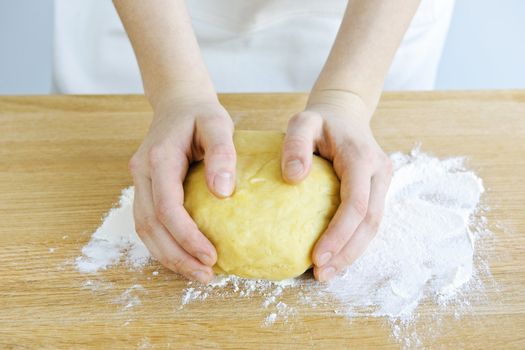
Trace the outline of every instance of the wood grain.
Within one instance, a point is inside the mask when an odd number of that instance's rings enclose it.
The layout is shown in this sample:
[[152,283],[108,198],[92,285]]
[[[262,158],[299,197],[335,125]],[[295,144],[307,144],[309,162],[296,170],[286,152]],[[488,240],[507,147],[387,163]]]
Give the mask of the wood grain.
[[[100,222],[102,215],[115,203],[121,189],[132,183],[126,164],[147,130],[151,112],[143,96],[84,96],[0,97],[0,348],[127,348],[151,346],[157,348],[398,348],[399,344],[390,338],[390,328],[383,319],[360,318],[350,321],[334,314],[329,307],[299,307],[296,317],[269,327],[261,327],[265,314],[257,298],[213,298],[177,310],[185,281],[154,264],[141,272],[132,272],[123,267],[112,268],[95,276],[79,274],[71,264]],[[422,305],[417,329],[424,334],[423,344],[429,348],[525,349],[525,183],[525,91],[386,93],[373,119],[374,134],[386,151],[408,151],[420,140],[424,151],[440,156],[468,155],[468,166],[478,172],[488,190],[482,201],[491,208],[487,218],[496,236],[482,250],[488,255],[494,281],[486,281],[484,297],[459,319],[430,305]],[[284,129],[288,119],[302,108],[307,97],[303,94],[243,94],[220,96],[239,129]],[[146,290],[140,293],[142,304],[128,310],[114,300],[133,284],[141,284]],[[92,290],[83,284],[88,280],[98,281],[112,288]],[[289,293],[283,299],[292,303],[298,297]],[[436,313],[441,313],[442,322],[435,323]],[[155,270],[161,271],[157,277],[150,273]]]

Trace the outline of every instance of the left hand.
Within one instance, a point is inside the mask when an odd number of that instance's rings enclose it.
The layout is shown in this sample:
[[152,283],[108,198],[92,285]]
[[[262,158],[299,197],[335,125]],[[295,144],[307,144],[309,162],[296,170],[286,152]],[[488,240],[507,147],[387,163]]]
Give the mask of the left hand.
[[319,153],[322,157],[332,161],[334,169],[341,182],[340,194],[341,202],[326,230],[316,244],[313,251],[314,275],[319,281],[327,281],[355,261],[364,251],[378,230],[383,212],[385,199],[392,175],[392,164],[389,157],[385,154],[374,138],[369,123],[372,112],[356,95],[349,96],[339,92],[335,92],[327,98],[315,99],[307,105],[306,109],[291,118],[283,145],[281,166],[284,180],[290,183],[296,183],[305,179],[311,168],[313,152]]

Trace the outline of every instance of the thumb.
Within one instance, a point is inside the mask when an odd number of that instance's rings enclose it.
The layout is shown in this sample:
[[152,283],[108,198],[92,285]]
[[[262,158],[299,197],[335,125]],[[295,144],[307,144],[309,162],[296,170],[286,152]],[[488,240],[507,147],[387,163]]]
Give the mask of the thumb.
[[220,120],[210,119],[204,122],[200,131],[202,137],[201,140],[204,151],[205,177],[209,190],[216,196],[221,198],[228,197],[233,193],[235,186],[236,152],[233,141],[233,124],[229,118],[229,124],[221,118]]
[[315,142],[320,132],[321,120],[319,116],[307,112],[303,112],[294,116],[289,122],[285,138],[283,142],[281,165],[282,175],[284,180],[290,183],[297,183],[306,178],[310,170],[312,161],[312,155],[315,148]]

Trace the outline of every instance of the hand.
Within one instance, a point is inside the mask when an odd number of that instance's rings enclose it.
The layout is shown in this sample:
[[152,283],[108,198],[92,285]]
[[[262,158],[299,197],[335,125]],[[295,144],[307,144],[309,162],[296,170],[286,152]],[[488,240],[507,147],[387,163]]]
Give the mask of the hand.
[[312,153],[317,152],[323,157],[333,162],[334,169],[341,182],[340,196],[341,200],[339,207],[326,230],[316,244],[313,251],[314,274],[317,280],[324,281],[331,279],[335,274],[351,264],[362,254],[378,230],[382,216],[385,198],[390,182],[392,171],[392,165],[390,159],[382,150],[374,138],[368,122],[372,113],[358,97],[340,92],[331,92],[321,98],[311,97],[305,110],[297,114],[290,120],[282,151],[282,174],[286,182],[296,183],[304,179],[309,173],[312,161]]
[[212,266],[216,263],[217,255],[214,247],[199,229],[183,206],[184,198],[183,183],[190,162],[204,159],[207,185],[212,193],[219,197],[228,197],[234,192],[236,155],[233,140],[233,123],[227,112],[216,99],[204,100],[190,99],[182,101],[170,101],[155,108],[154,117],[148,133],[138,150],[131,159],[129,165],[135,186],[134,213],[136,231],[153,256],[164,266],[191,279],[206,283],[213,278]]

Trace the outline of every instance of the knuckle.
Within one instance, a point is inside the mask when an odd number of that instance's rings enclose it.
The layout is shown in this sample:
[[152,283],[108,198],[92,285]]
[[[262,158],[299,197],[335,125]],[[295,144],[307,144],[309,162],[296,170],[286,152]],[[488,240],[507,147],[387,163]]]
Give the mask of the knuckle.
[[157,202],[157,203],[155,207],[155,212],[157,217],[161,222],[166,223],[170,218],[173,212],[170,206],[165,200],[161,199]]
[[284,141],[283,144],[283,148],[286,153],[291,154],[298,154],[305,150],[309,147],[311,147],[311,142],[308,141],[305,137],[297,135],[292,135],[294,136],[287,136]]
[[351,206],[356,214],[362,219],[364,219],[367,213],[368,209],[368,200],[366,196],[362,194],[355,194],[352,202]]
[[330,237],[328,239],[327,245],[336,248],[336,250],[338,250],[345,245],[348,239],[349,233],[348,233],[342,231],[335,233]]
[[168,268],[173,271],[178,272],[180,273],[184,271],[185,262],[184,261],[181,257],[177,256],[165,256],[165,255],[159,258],[159,262],[164,266]]
[[370,228],[372,234],[375,234],[378,230],[380,226],[382,219],[382,213],[377,212],[369,212],[366,217],[365,221]]
[[339,249],[339,248],[343,247],[346,243],[347,242],[348,234],[342,233],[341,234],[335,235],[333,238],[333,243],[335,247]]
[[160,263],[164,266],[171,269],[170,263],[170,259],[167,256],[163,255],[161,257],[160,255],[157,259],[159,262]]
[[222,157],[220,158],[225,158],[229,160],[235,160],[236,156],[235,148],[234,148],[233,144],[229,143],[220,143],[213,145],[209,150],[209,155],[217,157],[218,156]]
[[196,246],[196,242],[195,239],[193,239],[192,235],[186,234],[184,234],[177,237],[177,242],[186,250],[190,252],[196,250],[192,248]]
[[377,153],[370,147],[366,146],[362,148],[361,148],[359,152],[359,160],[369,165],[376,163],[377,155]]
[[203,126],[216,126],[220,125],[222,127],[227,126],[233,128],[233,120],[229,116],[228,112],[225,109],[221,108],[220,109],[216,109],[214,113],[207,114],[206,116],[198,118],[197,120],[202,123]]
[[151,234],[154,230],[156,226],[156,219],[150,216],[145,216],[147,217],[144,217],[140,220],[136,220],[135,227],[137,233],[142,236],[146,236]]
[[128,168],[131,174],[134,175],[138,173],[142,163],[140,159],[138,154],[134,154],[131,158],[128,163]]
[[390,161],[389,157],[382,153],[382,151],[378,151],[376,147],[369,145],[365,145],[359,146],[354,144],[349,140],[341,143],[339,147],[339,151],[348,162],[359,162],[371,168],[375,167],[379,164],[385,164]]
[[352,265],[354,261],[354,257],[352,255],[349,251],[345,251],[341,254],[342,256],[342,262],[344,266],[344,267]]
[[165,158],[165,154],[164,147],[163,147],[159,145],[154,145],[149,149],[148,154],[148,158],[149,166],[153,169],[158,168],[159,165],[163,162]]

